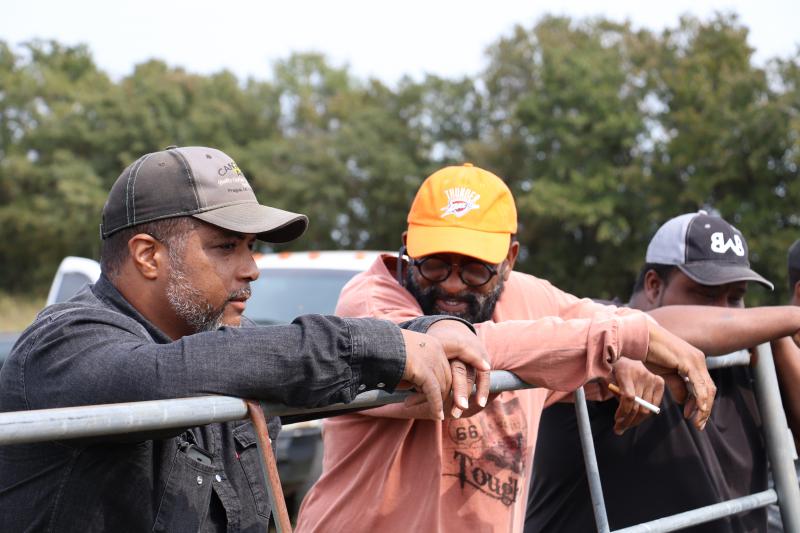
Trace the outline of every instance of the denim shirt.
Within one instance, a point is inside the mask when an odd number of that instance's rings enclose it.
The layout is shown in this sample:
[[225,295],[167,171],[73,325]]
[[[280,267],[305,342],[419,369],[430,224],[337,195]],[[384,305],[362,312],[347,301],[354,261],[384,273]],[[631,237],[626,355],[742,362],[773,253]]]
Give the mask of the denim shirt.
[[[225,328],[172,340],[137,312],[104,276],[67,302],[47,307],[23,333],[0,372],[0,412],[220,394],[309,407],[349,401],[364,390],[382,387],[391,392],[401,378],[405,363],[405,350],[400,330],[390,322],[311,315],[300,317],[291,324],[260,327]],[[254,430],[250,421],[237,421],[192,428],[84,439],[0,446],[0,531],[99,531],[130,532],[266,531],[270,510],[266,488],[261,472]],[[441,317],[422,317],[403,326],[422,332]],[[277,418],[270,423],[270,437],[275,439],[280,425]]]

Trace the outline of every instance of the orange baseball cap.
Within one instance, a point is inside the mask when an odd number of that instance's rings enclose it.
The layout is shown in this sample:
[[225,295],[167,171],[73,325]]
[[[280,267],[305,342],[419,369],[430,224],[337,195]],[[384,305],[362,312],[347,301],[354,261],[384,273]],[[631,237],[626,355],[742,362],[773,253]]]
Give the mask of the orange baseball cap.
[[494,264],[502,263],[508,253],[511,235],[517,232],[517,215],[514,200],[510,190],[498,176],[465,162],[462,166],[449,166],[435,172],[423,182],[412,204],[408,217],[407,251],[410,257],[420,257],[438,253],[456,253],[466,255]]

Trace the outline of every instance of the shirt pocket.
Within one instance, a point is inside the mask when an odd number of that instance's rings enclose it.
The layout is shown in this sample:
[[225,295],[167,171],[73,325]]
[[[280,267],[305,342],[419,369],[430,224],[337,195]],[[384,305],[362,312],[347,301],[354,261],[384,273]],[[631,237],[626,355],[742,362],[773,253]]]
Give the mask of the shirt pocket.
[[256,511],[261,517],[269,518],[270,510],[261,460],[257,443],[257,438],[252,423],[246,423],[234,429],[233,433],[236,444],[236,450],[239,464],[242,469],[250,488]]
[[161,500],[153,528],[154,532],[167,532],[174,533],[190,532],[194,533],[199,530],[209,511],[214,470],[212,466],[206,465],[191,457],[184,451],[185,447],[176,449],[174,458]]

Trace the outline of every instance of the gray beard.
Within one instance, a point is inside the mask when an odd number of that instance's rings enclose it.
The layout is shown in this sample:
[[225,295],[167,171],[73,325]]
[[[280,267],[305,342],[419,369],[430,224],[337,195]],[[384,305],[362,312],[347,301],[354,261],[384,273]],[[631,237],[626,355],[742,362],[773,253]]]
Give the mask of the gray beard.
[[185,322],[195,333],[218,330],[221,326],[225,303],[219,308],[212,307],[199,290],[192,286],[187,276],[176,263],[172,261],[172,266],[167,284],[166,293],[168,301],[175,314]]

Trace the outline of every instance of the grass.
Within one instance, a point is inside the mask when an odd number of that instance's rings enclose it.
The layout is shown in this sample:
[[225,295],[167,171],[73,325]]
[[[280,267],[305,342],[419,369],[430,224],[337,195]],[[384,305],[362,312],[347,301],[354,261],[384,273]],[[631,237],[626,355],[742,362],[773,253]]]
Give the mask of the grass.
[[9,295],[4,293],[0,293],[0,332],[17,332],[21,331],[30,324],[35,316],[44,306],[46,299],[44,296],[40,297],[34,297],[18,295]]

